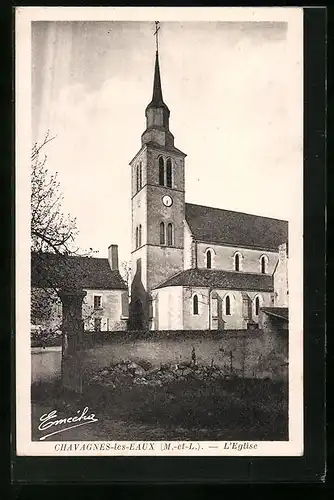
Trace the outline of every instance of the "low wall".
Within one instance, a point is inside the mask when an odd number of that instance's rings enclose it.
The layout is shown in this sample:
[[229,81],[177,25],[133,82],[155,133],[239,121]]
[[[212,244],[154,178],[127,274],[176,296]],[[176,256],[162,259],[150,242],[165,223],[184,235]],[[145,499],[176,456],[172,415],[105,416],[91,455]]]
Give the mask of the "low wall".
[[31,370],[32,382],[51,381],[52,379],[60,377],[61,371],[61,347],[49,347],[43,348],[33,347],[31,350]]
[[[142,360],[148,361],[154,366],[169,363],[177,363],[190,360],[194,349],[198,363],[208,364],[213,363],[246,377],[255,377],[285,378],[287,374],[287,335],[277,334],[273,332],[264,333],[260,330],[248,330],[237,331],[179,331],[157,332],[118,332],[99,334],[92,338],[84,353],[86,374],[88,378],[94,370],[122,360],[130,360],[138,363]],[[60,375],[61,352],[60,348],[47,348],[40,350],[32,349],[32,374],[33,382],[53,378]]]

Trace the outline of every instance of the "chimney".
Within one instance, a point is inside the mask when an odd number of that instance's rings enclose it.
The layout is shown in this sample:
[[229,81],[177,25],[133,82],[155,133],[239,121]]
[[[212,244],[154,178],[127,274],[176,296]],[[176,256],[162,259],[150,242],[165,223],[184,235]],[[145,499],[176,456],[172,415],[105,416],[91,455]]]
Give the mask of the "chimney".
[[111,270],[118,270],[118,245],[110,245],[108,248],[108,259]]

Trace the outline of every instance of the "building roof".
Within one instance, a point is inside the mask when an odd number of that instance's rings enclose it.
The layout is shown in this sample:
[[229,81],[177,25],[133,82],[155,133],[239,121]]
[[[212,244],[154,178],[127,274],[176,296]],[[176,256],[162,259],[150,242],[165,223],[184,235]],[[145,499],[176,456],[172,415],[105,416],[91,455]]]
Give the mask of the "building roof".
[[173,276],[155,288],[161,288],[173,286],[200,287],[209,287],[219,289],[226,289],[248,291],[262,291],[273,292],[273,277],[270,275],[219,270],[213,269],[204,269],[193,268],[181,272]]
[[278,246],[288,241],[288,222],[283,220],[276,219],[227,210],[186,203],[185,213],[186,219],[195,240],[223,245],[224,244],[237,247],[248,247],[258,249],[278,252]]
[[108,259],[76,256],[69,256],[46,253],[40,253],[32,252],[31,257],[31,286],[36,287],[40,287],[67,288],[74,283],[77,288],[109,290],[114,289],[126,291],[127,287],[118,270],[111,270]]
[[285,320],[288,320],[288,308],[284,307],[265,307],[261,308],[262,311],[268,314]]

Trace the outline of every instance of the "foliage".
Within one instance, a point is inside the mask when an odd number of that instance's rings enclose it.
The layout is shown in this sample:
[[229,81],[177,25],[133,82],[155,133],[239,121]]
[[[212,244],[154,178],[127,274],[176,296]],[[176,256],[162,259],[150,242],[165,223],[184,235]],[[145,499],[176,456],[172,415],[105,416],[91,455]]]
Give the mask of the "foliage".
[[60,346],[62,343],[62,334],[60,329],[52,328],[49,329],[41,327],[36,327],[32,326],[31,333],[31,347],[44,347]]

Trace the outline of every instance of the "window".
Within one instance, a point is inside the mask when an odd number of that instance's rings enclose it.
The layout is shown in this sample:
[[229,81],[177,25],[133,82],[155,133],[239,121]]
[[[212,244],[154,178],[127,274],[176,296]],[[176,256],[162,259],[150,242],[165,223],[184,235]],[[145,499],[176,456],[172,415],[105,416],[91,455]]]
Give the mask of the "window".
[[206,265],[207,269],[211,269],[212,265],[212,255],[211,250],[207,250],[206,255]]
[[149,300],[149,317],[151,320],[154,316],[154,313],[153,300],[151,297]]
[[94,309],[100,309],[102,306],[102,297],[99,295],[94,295]]
[[143,188],[142,187],[142,162],[140,162],[139,167],[139,189]]
[[231,305],[230,296],[227,295],[225,299],[225,315],[227,315],[227,316],[231,315]]
[[197,315],[199,314],[198,309],[198,297],[199,296],[195,295],[193,297],[193,315]]
[[165,184],[165,178],[164,165],[164,161],[162,157],[159,157],[159,185],[164,186]]
[[101,329],[102,319],[100,318],[94,318],[94,330],[97,331],[101,331]]
[[139,225],[138,232],[138,246],[140,247],[142,244],[142,227],[143,226]]
[[255,315],[257,316],[259,315],[260,301],[259,297],[256,297],[255,300]]
[[240,257],[238,253],[236,253],[234,259],[234,263],[235,271],[240,271]]
[[169,245],[173,245],[173,227],[171,223],[168,223],[167,230],[167,244]]
[[136,192],[138,192],[139,188],[139,165],[137,165],[136,168]]
[[266,256],[262,256],[260,260],[261,273],[264,274],[268,273],[267,272],[267,264],[268,258]]
[[171,159],[167,159],[166,170],[167,183],[167,187],[172,187],[172,166]]
[[141,273],[141,259],[139,259],[141,258],[137,259],[136,264],[136,271],[140,277]]
[[217,297],[213,297],[212,300],[212,316],[213,318],[217,318],[218,316],[218,301]]
[[165,244],[165,226],[164,222],[161,222],[160,225],[160,244],[163,245]]
[[136,249],[140,247],[142,244],[142,226],[140,225],[136,227],[136,243],[135,247]]

